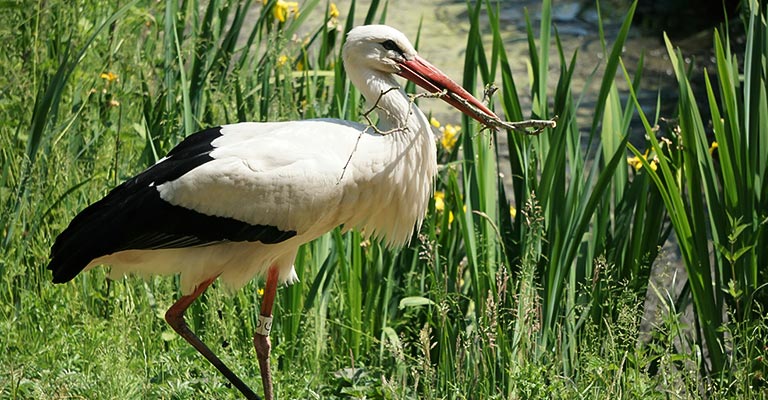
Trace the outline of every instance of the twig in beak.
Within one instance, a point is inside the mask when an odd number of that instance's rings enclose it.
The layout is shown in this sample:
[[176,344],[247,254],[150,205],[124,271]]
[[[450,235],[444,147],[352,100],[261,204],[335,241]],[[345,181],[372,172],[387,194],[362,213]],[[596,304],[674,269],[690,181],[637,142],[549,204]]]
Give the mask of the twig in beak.
[[[510,129],[528,135],[537,135],[547,128],[555,128],[558,117],[556,116],[549,120],[527,120],[515,122],[503,121],[496,116],[489,115],[459,96],[452,93],[447,94],[454,100],[461,103],[482,119],[481,123],[490,129]],[[532,130],[529,128],[535,128]]]

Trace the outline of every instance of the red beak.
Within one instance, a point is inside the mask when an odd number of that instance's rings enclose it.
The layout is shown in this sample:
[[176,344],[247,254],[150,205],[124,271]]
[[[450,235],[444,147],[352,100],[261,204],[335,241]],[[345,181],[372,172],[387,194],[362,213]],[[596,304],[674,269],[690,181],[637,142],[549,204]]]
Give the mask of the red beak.
[[440,98],[442,99],[467,115],[480,122],[485,124],[489,118],[498,119],[496,115],[477,99],[438,69],[422,58],[417,55],[411,60],[407,60],[399,64],[401,69],[398,74],[421,87],[431,93],[438,93],[444,90],[448,93]]

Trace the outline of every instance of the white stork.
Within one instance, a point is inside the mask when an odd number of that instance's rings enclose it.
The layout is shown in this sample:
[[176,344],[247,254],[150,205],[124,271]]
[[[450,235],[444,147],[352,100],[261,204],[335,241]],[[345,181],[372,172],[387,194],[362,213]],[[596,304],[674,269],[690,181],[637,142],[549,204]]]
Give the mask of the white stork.
[[437,94],[461,111],[480,121],[499,120],[487,107],[422,58],[402,33],[384,25],[360,26],[350,31],[343,49],[344,66],[353,84],[361,91],[369,107],[378,109],[378,127],[343,120],[327,119],[269,123],[240,123],[207,129],[187,137],[157,163],[112,190],[108,195],[79,213],[53,244],[49,267],[55,284],[70,281],[80,272],[102,264],[112,265],[111,274],[180,274],[183,295],[166,313],[166,321],[207,359],[249,399],[259,398],[185,325],[184,310],[217,278],[235,290],[257,275],[267,275],[259,325],[254,338],[266,399],[273,398],[269,362],[272,307],[278,282],[291,283],[297,279],[293,266],[298,247],[339,226],[356,227],[392,246],[405,245],[426,214],[436,170],[436,144],[427,119],[396,82],[397,74]]

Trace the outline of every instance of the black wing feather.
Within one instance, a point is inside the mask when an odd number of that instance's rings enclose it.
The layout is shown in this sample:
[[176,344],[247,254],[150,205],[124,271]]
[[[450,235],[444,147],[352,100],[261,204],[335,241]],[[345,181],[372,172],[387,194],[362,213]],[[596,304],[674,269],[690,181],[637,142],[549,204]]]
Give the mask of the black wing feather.
[[171,204],[162,199],[156,187],[163,183],[177,179],[197,167],[213,160],[209,153],[214,149],[211,142],[221,135],[221,128],[211,128],[188,137],[173,149],[164,160],[115,188],[105,197],[83,210],[57,238],[51,250],[51,261],[47,268],[53,272],[53,282],[59,283],[71,280],[94,259],[121,251],[135,249],[150,250],[202,246],[229,241],[242,242],[278,243],[296,235],[296,231],[282,231],[274,226],[249,224],[232,218],[208,215],[189,209]]

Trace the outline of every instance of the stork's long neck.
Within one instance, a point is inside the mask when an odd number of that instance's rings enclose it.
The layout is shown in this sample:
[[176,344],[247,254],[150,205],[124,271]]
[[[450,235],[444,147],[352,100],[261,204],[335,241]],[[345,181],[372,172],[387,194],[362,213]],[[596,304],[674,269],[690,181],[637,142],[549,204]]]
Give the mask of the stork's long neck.
[[379,119],[378,128],[383,131],[388,131],[399,128],[406,129],[413,134],[429,132],[428,121],[424,115],[402,89],[401,85],[392,74],[375,71],[366,71],[362,73],[351,72],[350,79],[361,92],[366,100],[366,109],[370,110],[375,107]]
[[[369,159],[362,160],[366,165],[373,163],[376,167],[365,167],[366,171],[376,170],[376,174],[366,175],[371,177],[370,184],[365,187],[366,196],[376,202],[363,208],[367,212],[352,217],[349,224],[363,229],[369,235],[386,237],[388,243],[394,245],[402,245],[410,239],[414,226],[418,229],[427,210],[432,190],[432,185],[437,171],[435,139],[426,117],[413,103],[392,75],[368,71],[364,73],[351,73],[350,78],[366,99],[368,109],[376,107],[379,118],[378,129],[385,132],[379,140],[368,142],[377,148],[361,153],[385,155],[382,159],[375,160]],[[382,151],[378,146],[384,143],[389,143],[388,151]]]

